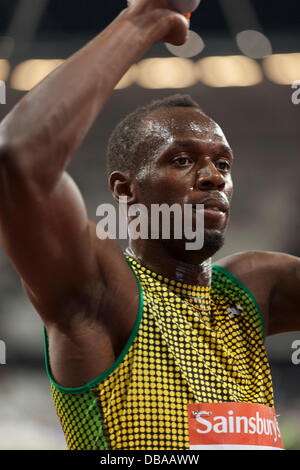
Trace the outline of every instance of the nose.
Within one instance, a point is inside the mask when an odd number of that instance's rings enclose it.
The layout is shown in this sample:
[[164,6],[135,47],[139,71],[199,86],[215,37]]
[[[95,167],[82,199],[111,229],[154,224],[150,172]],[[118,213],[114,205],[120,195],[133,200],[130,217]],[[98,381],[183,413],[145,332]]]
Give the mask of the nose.
[[202,190],[209,190],[216,189],[220,190],[224,189],[226,183],[224,175],[219,171],[208,156],[205,160],[205,164],[202,164],[201,167],[197,172],[196,183],[196,188]]

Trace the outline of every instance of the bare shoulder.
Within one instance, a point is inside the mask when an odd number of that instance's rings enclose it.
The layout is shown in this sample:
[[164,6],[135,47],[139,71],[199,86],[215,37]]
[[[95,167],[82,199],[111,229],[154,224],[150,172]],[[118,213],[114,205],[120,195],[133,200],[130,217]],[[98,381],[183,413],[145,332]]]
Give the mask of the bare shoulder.
[[255,298],[259,305],[263,315],[266,331],[269,331],[269,325],[272,320],[270,312],[274,303],[274,297],[283,278],[288,278],[290,273],[298,270],[300,279],[300,259],[294,256],[280,252],[258,251],[249,251],[245,252],[240,252],[221,259],[214,263],[226,269],[236,277],[248,288]]
[[214,264],[224,267],[246,285],[253,293],[260,292],[260,298],[263,294],[267,296],[272,288],[282,270],[287,269],[291,262],[299,259],[281,252],[258,251],[247,251],[245,252],[239,252],[219,260]]
[[256,277],[262,274],[267,275],[267,279],[277,277],[278,273],[287,270],[292,266],[300,263],[300,258],[285,253],[266,251],[246,251],[244,252],[239,252],[216,261],[215,264],[225,268],[241,280],[246,278],[249,282],[251,277],[255,278],[251,281],[255,283]]
[[216,261],[215,264],[225,268],[237,277],[241,276],[245,273],[245,269],[248,272],[253,269],[257,269],[258,264],[264,264],[269,263],[273,254],[271,252],[259,251],[246,251],[244,252],[238,252],[228,256]]

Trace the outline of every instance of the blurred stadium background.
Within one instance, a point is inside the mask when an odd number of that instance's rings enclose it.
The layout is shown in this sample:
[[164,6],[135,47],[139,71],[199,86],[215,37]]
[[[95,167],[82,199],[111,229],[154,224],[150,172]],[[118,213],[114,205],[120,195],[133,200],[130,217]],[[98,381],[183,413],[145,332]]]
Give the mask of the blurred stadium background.
[[[200,35],[205,47],[198,55],[187,59],[177,58],[162,44],[154,46],[138,64],[132,68],[114,92],[70,166],[70,172],[81,189],[91,218],[96,220],[96,208],[102,202],[113,202],[106,183],[105,158],[107,140],[117,122],[129,112],[153,99],[178,92],[190,94],[223,128],[236,155],[234,170],[235,191],[230,228],[227,235],[227,243],[215,259],[238,251],[251,250],[281,251],[300,256],[299,178],[300,172],[300,105],[293,104],[291,83],[300,79],[300,3],[294,0],[251,0],[202,0],[199,10],[192,16],[191,29]],[[0,339],[6,342],[6,364],[0,366],[0,449],[66,449],[65,443],[51,399],[49,384],[45,371],[41,322],[26,298],[17,276],[0,247]],[[125,6],[125,0],[89,0],[85,2],[76,0],[0,0],[0,79],[6,83],[6,101],[0,94],[0,121],[26,92],[55,67],[107,26]],[[300,367],[291,362],[293,340],[300,339],[300,333],[289,333],[266,339],[266,345],[272,371],[277,411],[286,449],[300,449]],[[248,30],[255,31],[250,37],[248,33],[237,34]]]

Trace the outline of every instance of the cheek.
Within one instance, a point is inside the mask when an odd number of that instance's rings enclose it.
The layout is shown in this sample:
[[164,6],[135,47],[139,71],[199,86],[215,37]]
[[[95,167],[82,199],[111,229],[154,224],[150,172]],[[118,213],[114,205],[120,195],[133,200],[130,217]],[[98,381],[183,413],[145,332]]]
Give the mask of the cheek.
[[233,195],[233,182],[231,177],[230,176],[226,182],[225,190],[229,203],[232,199]]
[[145,201],[156,203],[173,203],[182,199],[182,196],[185,195],[191,184],[186,177],[178,178],[178,175],[171,171],[161,170],[156,168],[151,171],[144,172],[137,180],[142,194],[143,194]]
[[150,200],[150,196],[154,188],[153,187],[154,181],[153,170],[152,170],[150,165],[146,165],[141,168],[140,168],[138,172],[135,176],[136,184],[137,182],[137,191],[139,195],[139,202],[146,204],[146,202]]

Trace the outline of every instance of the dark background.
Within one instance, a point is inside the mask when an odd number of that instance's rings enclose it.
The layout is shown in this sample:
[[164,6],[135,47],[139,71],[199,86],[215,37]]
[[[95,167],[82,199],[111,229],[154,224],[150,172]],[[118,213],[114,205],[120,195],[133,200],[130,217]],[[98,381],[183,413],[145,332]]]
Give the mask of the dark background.
[[[299,221],[300,131],[300,105],[294,105],[291,100],[292,88],[288,85],[278,85],[265,78],[259,85],[246,87],[212,88],[199,83],[185,90],[154,90],[144,89],[135,84],[123,90],[115,90],[68,169],[82,191],[90,217],[96,220],[96,209],[99,204],[112,201],[107,184],[105,169],[106,144],[110,134],[119,120],[138,106],[157,98],[179,92],[188,93],[200,103],[201,107],[221,125],[236,155],[233,174],[235,186],[231,222],[225,246],[215,259],[240,251],[251,250],[281,251],[300,257]],[[0,248],[0,339],[5,341],[7,350],[6,365],[0,366],[0,448],[65,448],[50,396],[49,385],[44,366],[41,322],[23,293],[18,277]],[[21,61],[33,58],[60,58],[65,59],[107,26],[125,6],[125,1],[110,0],[63,0],[24,0],[26,14],[16,22],[16,13],[21,4],[20,0],[0,0],[0,36],[11,36],[13,47],[8,51],[0,47],[0,58],[8,58],[12,70]],[[250,2],[255,13],[255,21],[245,13],[246,3],[242,0],[230,0],[231,18],[226,18],[218,0],[202,0],[200,7],[192,16],[191,28],[200,34],[207,46],[194,60],[213,55],[241,54],[236,44],[235,32],[258,27],[271,41],[274,53],[300,52],[300,34],[299,29],[300,5],[299,1],[257,0]],[[291,360],[293,340],[300,339],[300,333],[291,333],[267,339],[266,344],[273,376],[277,412],[286,447],[300,449],[300,365],[293,365]],[[6,115],[25,93],[11,88],[8,76],[6,105],[0,105],[0,120]],[[155,46],[147,53],[148,57],[171,57],[163,43]],[[258,60],[259,65],[263,68],[262,60]]]

